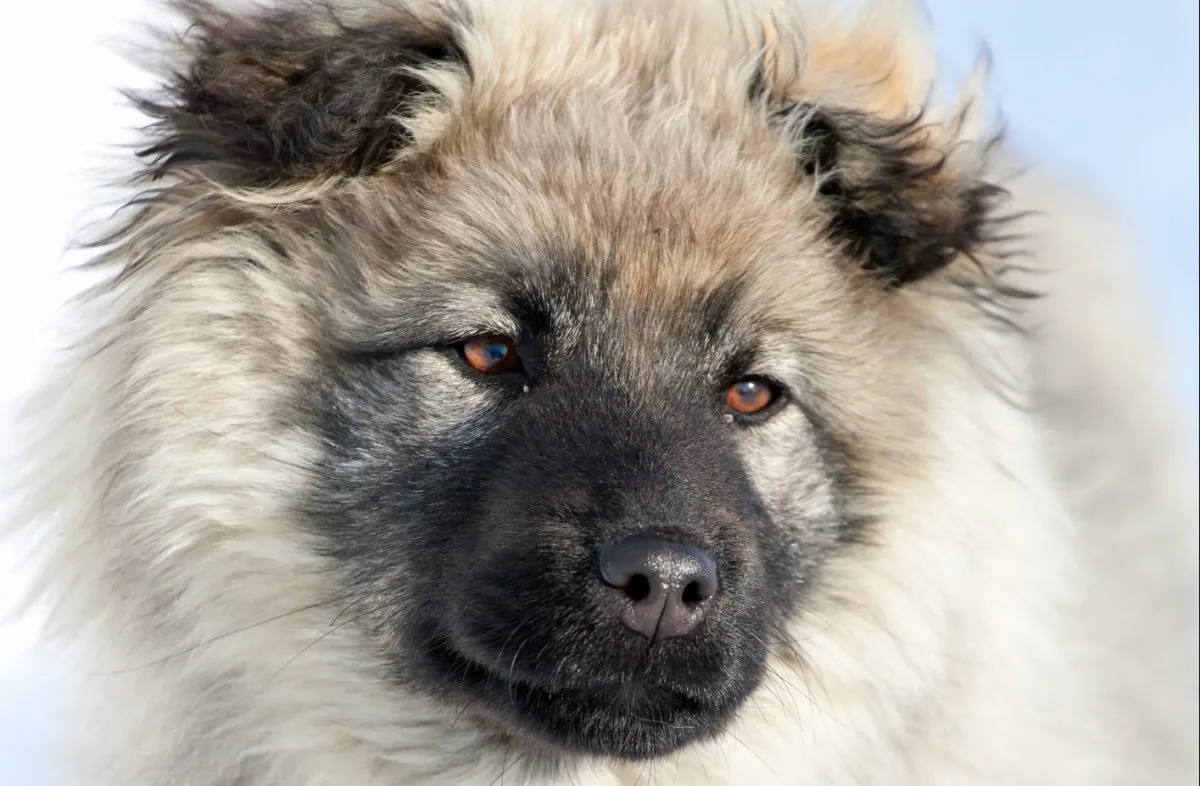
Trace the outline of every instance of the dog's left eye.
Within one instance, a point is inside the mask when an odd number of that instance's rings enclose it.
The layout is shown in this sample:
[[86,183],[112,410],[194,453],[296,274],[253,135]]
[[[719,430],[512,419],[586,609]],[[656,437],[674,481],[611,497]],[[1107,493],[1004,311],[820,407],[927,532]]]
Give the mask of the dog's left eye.
[[750,377],[738,381],[728,387],[725,396],[725,403],[728,408],[740,414],[749,415],[756,414],[764,411],[768,408],[778,399],[780,391],[774,384],[765,379]]
[[472,368],[481,373],[489,374],[508,373],[519,371],[521,367],[521,361],[516,344],[512,339],[499,335],[489,334],[475,337],[464,342],[461,346],[461,352],[464,360]]

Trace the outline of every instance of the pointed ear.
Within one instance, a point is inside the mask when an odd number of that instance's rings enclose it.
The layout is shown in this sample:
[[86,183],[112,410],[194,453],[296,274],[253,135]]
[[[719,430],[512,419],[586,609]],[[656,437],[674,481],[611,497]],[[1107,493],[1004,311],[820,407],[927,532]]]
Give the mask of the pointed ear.
[[817,192],[829,211],[830,227],[866,268],[892,287],[918,280],[948,266],[956,257],[978,251],[988,240],[991,221],[1007,192],[983,178],[984,163],[994,141],[954,140],[954,124],[924,125],[920,114],[903,121],[886,121],[847,109],[819,108],[799,103],[790,110],[798,115],[793,124],[799,168],[817,181]]
[[[982,98],[989,68],[986,52],[965,84],[955,107],[943,113],[927,104],[937,71],[931,39],[922,18],[907,0],[884,0],[843,9],[840,5],[801,21],[771,17],[763,21],[761,58],[750,92],[753,100],[760,101],[792,147],[801,177],[810,178],[830,218],[830,230],[864,266],[889,286],[904,285],[947,267],[955,258],[984,250],[1005,191],[987,180],[991,154],[1000,138],[983,136]],[[804,37],[788,31],[806,29]]]
[[1006,195],[1003,189],[984,178],[985,161],[996,140],[958,139],[963,119],[955,118],[940,124],[924,124],[920,113],[904,121],[890,121],[847,109],[797,104],[787,109],[799,167],[807,176],[815,178],[818,195],[829,211],[831,230],[869,270],[890,286],[899,286],[923,278],[949,265],[957,256],[976,252],[989,240],[989,230],[997,208]]
[[416,70],[436,63],[467,68],[453,19],[415,12],[402,4],[390,4],[353,20],[340,19],[327,5],[303,0],[240,12],[221,9],[207,0],[175,0],[171,6],[185,18],[185,31],[175,39],[179,57],[159,95],[132,97],[140,109],[156,121],[149,129],[153,141],[139,153],[149,161],[152,180],[184,169],[197,171],[226,185],[260,187],[329,176],[367,174],[386,164],[409,140],[402,117],[435,92]]

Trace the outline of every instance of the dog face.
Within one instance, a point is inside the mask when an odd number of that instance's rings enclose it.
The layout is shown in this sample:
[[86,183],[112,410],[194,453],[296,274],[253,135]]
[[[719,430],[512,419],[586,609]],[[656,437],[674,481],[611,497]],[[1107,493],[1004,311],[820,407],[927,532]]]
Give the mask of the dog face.
[[[753,329],[767,320],[744,301],[753,285],[722,277],[675,293],[631,272],[632,244],[616,236],[610,255],[575,244],[553,251],[537,235],[476,249],[452,245],[424,251],[420,233],[404,259],[437,258],[438,278],[414,292],[406,279],[384,297],[401,327],[379,342],[340,355],[313,396],[311,409],[327,449],[314,487],[313,520],[354,591],[369,597],[371,627],[392,654],[399,678],[572,750],[633,758],[659,754],[719,729],[760,680],[769,643],[824,555],[857,531],[840,506],[836,474],[844,459],[820,421],[807,415],[795,366],[771,361],[788,355],[787,337]],[[645,225],[636,236],[660,249],[656,259],[676,254]],[[449,207],[436,204],[429,221],[445,220]]]
[[[770,430],[770,420],[794,421],[778,382],[733,365],[745,350],[722,345],[723,324],[677,317],[656,326],[604,290],[605,275],[589,283],[574,256],[545,262],[546,276],[507,276],[497,267],[496,283],[525,281],[525,289],[479,290],[476,298],[426,301],[437,336],[402,338],[404,349],[346,359],[315,400],[322,435],[329,446],[315,490],[316,523],[356,592],[368,593],[371,624],[394,658],[401,679],[565,747],[598,754],[641,757],[658,754],[719,728],[760,679],[770,632],[793,601],[802,578],[792,554],[810,559],[837,540],[838,528],[829,481],[812,441],[785,438],[769,461],[800,462],[809,468],[791,487],[773,492],[814,529],[810,539],[775,521],[742,454],[748,429]],[[732,412],[725,397],[774,398],[753,415]],[[445,279],[449,290],[466,289],[461,280]]]
[[[161,296],[147,313],[175,327],[145,339],[164,350],[190,317],[166,304],[253,300],[202,340],[233,352],[243,388],[269,378],[270,400],[260,417],[302,434],[311,446],[302,492],[287,502],[297,538],[311,538],[367,647],[387,662],[390,681],[502,734],[576,752],[631,759],[660,756],[721,731],[763,679],[771,655],[789,647],[788,625],[812,600],[827,564],[871,544],[871,492],[917,472],[928,407],[919,370],[935,327],[907,290],[981,245],[996,193],[945,125],[928,124],[883,100],[839,105],[783,66],[789,50],[775,24],[733,38],[719,3],[630,5],[620,20],[609,5],[521,14],[501,6],[418,4],[334,15],[305,5],[232,16],[189,2],[185,62],[163,95],[141,101],[157,124],[147,173],[168,183],[128,230],[140,249],[156,231],[174,248],[222,241],[222,254],[197,252],[144,290]],[[652,21],[679,29],[681,47],[664,53],[638,25]],[[148,275],[152,252],[125,266],[126,276]]]
[[[686,195],[695,182],[664,184],[617,204],[579,173],[578,145],[613,169],[666,151],[649,138],[617,141],[593,119],[571,130],[573,150],[550,140],[533,163],[509,170],[483,161],[468,174],[436,175],[415,189],[412,180],[370,197],[396,203],[399,221],[363,234],[374,206],[357,203],[330,225],[352,227],[360,260],[400,260],[384,280],[367,265],[355,274],[374,294],[338,297],[341,310],[358,312],[333,331],[344,338],[307,403],[325,449],[309,503],[312,521],[354,592],[368,598],[364,620],[394,659],[398,679],[569,750],[628,757],[655,756],[719,730],[760,681],[768,649],[827,553],[858,535],[859,525],[842,504],[845,451],[810,403],[797,351],[804,338],[769,294],[778,257],[738,244],[736,224],[756,220],[752,211],[738,210],[716,222],[687,217]],[[820,259],[802,222],[775,242]],[[541,201],[542,213],[505,217],[500,207]],[[680,217],[659,214],[642,200],[655,197],[677,203]],[[516,146],[520,140],[489,137],[487,145]],[[579,185],[555,197],[552,183]],[[741,175],[730,189],[753,190]],[[774,197],[796,200],[787,187]],[[704,144],[696,159],[716,153]]]

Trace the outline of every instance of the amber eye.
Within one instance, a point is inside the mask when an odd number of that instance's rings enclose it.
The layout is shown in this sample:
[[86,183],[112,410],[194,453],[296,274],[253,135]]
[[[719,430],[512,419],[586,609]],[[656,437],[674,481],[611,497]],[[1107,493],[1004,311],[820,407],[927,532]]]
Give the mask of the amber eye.
[[478,372],[491,374],[509,372],[517,369],[521,362],[515,342],[504,336],[490,334],[475,337],[466,341],[462,346],[462,353],[466,363]]
[[726,406],[737,413],[750,415],[761,412],[771,405],[777,398],[778,392],[774,385],[765,380],[754,378],[746,378],[735,383],[727,389],[725,397]]

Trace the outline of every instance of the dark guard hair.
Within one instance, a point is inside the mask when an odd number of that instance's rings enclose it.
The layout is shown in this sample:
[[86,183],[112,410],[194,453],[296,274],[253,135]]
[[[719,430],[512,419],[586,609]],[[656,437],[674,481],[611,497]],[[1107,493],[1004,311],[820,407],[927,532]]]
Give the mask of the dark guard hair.
[[[959,257],[972,255],[993,241],[1000,208],[1009,195],[1004,188],[982,176],[987,154],[1001,145],[1002,133],[995,134],[984,146],[985,156],[966,172],[953,174],[946,169],[949,152],[930,145],[923,108],[903,118],[877,117],[852,107],[791,100],[776,95],[765,74],[770,53],[764,51],[748,87],[749,100],[765,109],[771,119],[793,141],[798,169],[805,177],[814,178],[830,213],[830,229],[845,242],[849,251],[888,287],[898,287],[940,271]],[[951,122],[963,123],[962,115]]]
[[979,178],[942,178],[946,154],[932,151],[919,139],[923,131],[921,115],[895,122],[882,121],[851,109],[823,108],[801,103],[779,111],[800,121],[791,123],[797,135],[798,159],[805,174],[820,179],[819,191],[830,207],[832,230],[846,241],[852,253],[889,286],[900,286],[941,270],[963,255],[972,253],[986,243],[999,205],[1007,195],[1003,187]]
[[409,137],[399,117],[415,103],[434,94],[411,70],[432,63],[467,65],[450,21],[444,16],[433,21],[398,6],[389,9],[388,19],[356,25],[342,19],[329,4],[304,0],[264,9],[246,17],[201,0],[175,0],[174,5],[191,21],[180,42],[190,54],[159,96],[132,96],[140,110],[159,121],[147,131],[157,140],[140,151],[151,163],[150,175],[155,178],[182,167],[199,167],[231,186],[264,187],[326,176],[371,174],[388,161]]

